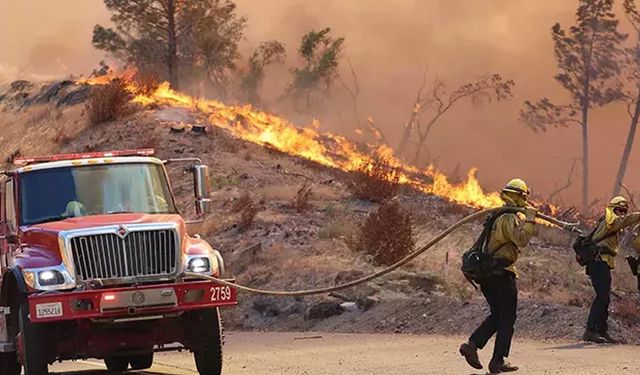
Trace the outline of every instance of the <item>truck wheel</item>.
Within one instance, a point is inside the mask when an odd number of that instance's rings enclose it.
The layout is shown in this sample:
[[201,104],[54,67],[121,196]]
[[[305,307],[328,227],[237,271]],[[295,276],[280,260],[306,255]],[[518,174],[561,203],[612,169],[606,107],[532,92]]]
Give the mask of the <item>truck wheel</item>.
[[153,364],[153,360],[154,352],[142,354],[137,355],[129,356],[128,360],[130,365],[133,370],[143,370],[151,368]]
[[21,366],[17,358],[17,352],[13,352],[11,353],[0,353],[0,374],[5,375],[21,375]]
[[221,375],[223,359],[222,354],[222,328],[218,310],[219,309],[215,308],[194,312],[194,323],[191,327],[195,346],[193,349],[196,367],[200,375]]
[[44,326],[37,324],[32,324],[29,318],[29,313],[28,302],[24,301],[20,306],[18,311],[19,325],[19,333],[22,338],[22,357],[25,375],[48,375],[48,359],[47,344],[44,338],[48,337]]
[[127,370],[129,364],[128,357],[124,356],[111,356],[104,358],[104,362],[107,368],[111,372],[123,372]]

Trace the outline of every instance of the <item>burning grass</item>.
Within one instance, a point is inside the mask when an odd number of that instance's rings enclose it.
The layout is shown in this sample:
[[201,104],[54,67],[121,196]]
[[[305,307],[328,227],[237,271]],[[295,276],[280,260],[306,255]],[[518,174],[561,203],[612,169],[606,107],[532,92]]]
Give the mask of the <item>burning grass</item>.
[[390,201],[380,206],[377,211],[371,213],[360,227],[356,237],[350,241],[350,247],[356,251],[368,254],[375,265],[390,265],[395,263],[405,257],[414,249],[415,243],[412,221],[409,213],[404,212],[397,201]]
[[[498,193],[485,193],[476,177],[477,170],[473,168],[468,172],[466,180],[459,183],[452,183],[446,176],[433,166],[421,169],[406,163],[396,156],[391,148],[386,145],[370,146],[365,150],[354,142],[340,135],[319,131],[320,124],[316,122],[307,127],[300,128],[282,118],[270,113],[257,111],[249,105],[226,105],[216,100],[200,99],[171,89],[167,82],[160,83],[155,91],[151,92],[155,84],[148,85],[135,81],[135,72],[125,72],[120,76],[124,77],[130,93],[134,94],[133,102],[145,106],[165,105],[177,108],[186,108],[199,111],[208,116],[211,125],[224,129],[237,138],[311,161],[323,166],[339,169],[346,172],[354,172],[354,193],[364,199],[381,202],[394,195],[398,183],[412,187],[419,191],[440,196],[451,202],[474,207],[494,207],[501,204]],[[104,84],[113,74],[80,82],[90,84]],[[226,151],[234,153],[238,151],[234,142],[228,142],[234,147]]]
[[91,125],[96,125],[115,120],[122,117],[126,112],[128,104],[134,97],[125,81],[120,79],[115,79],[105,85],[98,85],[93,87],[91,94],[87,103],[86,108]]

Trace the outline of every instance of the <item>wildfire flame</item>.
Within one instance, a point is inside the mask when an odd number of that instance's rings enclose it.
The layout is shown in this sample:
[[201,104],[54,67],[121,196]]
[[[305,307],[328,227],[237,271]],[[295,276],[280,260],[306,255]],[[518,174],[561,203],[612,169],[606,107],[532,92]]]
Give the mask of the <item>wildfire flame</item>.
[[[461,183],[451,183],[446,175],[432,165],[425,169],[421,170],[400,160],[389,146],[370,146],[370,150],[363,150],[354,142],[343,136],[327,132],[319,132],[317,122],[308,127],[300,128],[278,116],[255,110],[249,105],[226,105],[218,101],[193,97],[171,89],[166,81],[158,87],[152,95],[136,95],[133,101],[142,105],[161,105],[198,110],[208,115],[211,125],[225,129],[238,138],[261,145],[266,145],[288,154],[310,160],[326,166],[340,169],[344,171],[353,171],[365,164],[372,164],[374,158],[382,158],[399,172],[400,183],[409,185],[423,192],[439,196],[449,201],[478,208],[496,207],[503,204],[497,192],[484,192],[476,176],[477,169],[473,168],[469,171],[466,180]],[[102,84],[108,82],[115,77],[108,75],[104,77],[96,77],[83,82],[89,84]],[[132,91],[137,92],[132,85]]]

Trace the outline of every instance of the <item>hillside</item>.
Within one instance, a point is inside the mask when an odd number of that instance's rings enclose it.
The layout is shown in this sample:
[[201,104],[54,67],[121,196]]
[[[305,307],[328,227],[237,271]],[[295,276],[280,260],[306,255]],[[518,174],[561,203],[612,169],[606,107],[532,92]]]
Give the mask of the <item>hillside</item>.
[[[44,84],[16,83],[0,88],[0,159],[8,163],[14,155],[33,155],[63,152],[153,147],[160,158],[199,156],[211,167],[213,190],[213,213],[204,224],[192,228],[222,252],[230,271],[241,284],[263,288],[292,290],[329,285],[350,280],[377,270],[366,255],[352,250],[347,244],[368,214],[376,210],[377,204],[353,198],[348,182],[349,174],[331,166],[322,165],[235,137],[227,128],[211,122],[216,117],[198,108],[178,108],[160,104],[140,106],[120,120],[94,126],[90,125],[83,102],[91,90],[90,86],[56,82]],[[469,247],[480,230],[480,222],[456,232],[411,264],[383,278],[337,295],[306,298],[268,298],[242,294],[238,308],[226,310],[225,322],[229,329],[243,330],[374,332],[465,334],[484,317],[487,309],[480,294],[465,282],[458,271],[460,254]],[[539,338],[577,338],[581,333],[593,293],[584,272],[574,261],[568,234],[552,228],[541,228],[541,233],[523,253],[519,262],[521,291],[517,335]],[[411,214],[418,246],[474,209],[413,189],[402,189],[398,201],[403,209]],[[640,343],[640,313],[635,282],[622,260],[615,272],[612,323],[614,333],[634,343]],[[193,212],[191,181],[180,168],[169,170],[183,212]],[[295,202],[299,189],[309,187],[311,192],[308,207],[298,211]],[[450,265],[444,265],[449,251]]]

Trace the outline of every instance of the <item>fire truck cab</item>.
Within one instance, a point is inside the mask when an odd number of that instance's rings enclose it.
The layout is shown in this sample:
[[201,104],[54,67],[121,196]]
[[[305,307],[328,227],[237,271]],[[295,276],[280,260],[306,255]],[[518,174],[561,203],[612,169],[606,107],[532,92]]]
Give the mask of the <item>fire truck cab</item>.
[[165,168],[168,163],[187,162],[193,175],[197,214],[201,218],[210,210],[208,168],[197,159],[160,160],[153,156],[153,150],[132,150],[16,159],[14,169],[2,172],[0,183],[0,375],[20,375],[23,367],[25,375],[45,375],[52,362],[92,358],[103,359],[109,371],[143,370],[152,366],[154,351],[189,350],[193,353],[198,372],[203,375],[220,375],[222,370],[222,330],[218,308],[236,305],[236,289],[189,277],[185,273],[221,277],[225,271],[221,254],[199,237],[188,234],[186,221],[177,209]]

